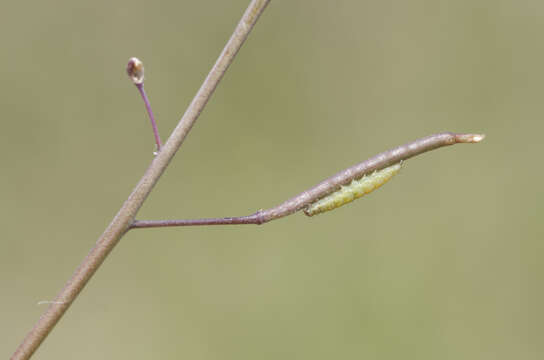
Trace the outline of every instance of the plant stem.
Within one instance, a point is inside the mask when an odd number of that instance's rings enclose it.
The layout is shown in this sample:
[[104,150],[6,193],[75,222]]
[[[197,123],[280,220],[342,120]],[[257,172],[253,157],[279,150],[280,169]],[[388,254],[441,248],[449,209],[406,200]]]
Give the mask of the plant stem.
[[156,183],[181,145],[221,79],[260,16],[268,4],[270,0],[252,0],[216,62],[173,132],[158,154],[153,160],[141,179],[112,221],[62,290],[33,327],[16,350],[11,359],[29,359],[51,331],[87,283],[132,224],[134,218]]
[[446,132],[428,136],[384,152],[342,171],[323,181],[309,190],[305,191],[277,206],[269,209],[259,211],[251,215],[238,217],[193,219],[171,220],[137,220],[133,222],[130,228],[142,228],[188,226],[215,225],[260,224],[287,216],[302,209],[333,192],[339,189],[341,185],[346,185],[354,179],[360,178],[364,175],[418,155],[438,148],[459,143],[477,143],[483,140],[485,136],[478,134],[458,134]]
[[261,224],[262,222],[258,212],[248,216],[217,218],[188,219],[172,220],[137,220],[133,222],[131,229],[142,228],[170,227],[189,226],[223,225],[257,224]]
[[157,124],[153,113],[152,110],[150,102],[145,91],[143,81],[142,83],[136,84],[135,85],[139,91],[146,108],[147,111],[150,118],[151,123],[154,135],[158,153],[161,149],[162,145],[159,133]]

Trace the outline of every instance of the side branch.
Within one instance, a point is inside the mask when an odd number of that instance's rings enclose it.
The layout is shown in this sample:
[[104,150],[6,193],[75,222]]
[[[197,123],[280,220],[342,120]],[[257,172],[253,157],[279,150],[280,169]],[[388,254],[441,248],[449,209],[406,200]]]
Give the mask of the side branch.
[[219,218],[186,219],[176,220],[137,220],[132,223],[131,228],[144,228],[167,227],[192,226],[219,225],[228,225],[251,224],[262,224],[263,222],[259,212],[248,216],[235,217]]
[[485,136],[478,134],[459,134],[446,132],[428,136],[384,152],[338,173],[307,190],[277,206],[269,209],[259,211],[249,216],[222,218],[171,220],[161,220],[133,221],[131,228],[165,227],[182,226],[215,225],[260,224],[283,217],[287,216],[302,209],[337,190],[343,185],[350,183],[354,179],[359,179],[364,175],[382,169],[399,162],[429,151],[442,147],[459,143],[477,143],[483,140]]

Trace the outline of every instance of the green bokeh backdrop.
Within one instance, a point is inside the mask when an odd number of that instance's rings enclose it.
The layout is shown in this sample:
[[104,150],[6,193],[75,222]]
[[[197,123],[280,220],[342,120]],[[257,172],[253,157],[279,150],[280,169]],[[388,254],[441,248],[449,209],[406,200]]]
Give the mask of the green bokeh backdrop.
[[[131,231],[120,243],[36,354],[39,359],[541,359],[544,349],[543,224],[542,156],[544,3],[535,1],[492,0],[272,1],[175,158],[137,217],[147,219],[245,215],[277,204],[339,170],[396,145],[439,131],[484,132],[488,136],[483,144],[450,147],[410,160],[398,177],[380,191],[339,210],[310,219],[298,214],[261,226],[162,229]],[[143,105],[123,71],[128,57],[137,56],[146,63],[146,86],[164,138],[175,125],[236,25],[249,0],[216,1],[4,1],[0,25],[2,138],[0,277],[0,357],[9,356],[46,307],[37,302],[53,299],[131,191],[152,158],[153,139]]]

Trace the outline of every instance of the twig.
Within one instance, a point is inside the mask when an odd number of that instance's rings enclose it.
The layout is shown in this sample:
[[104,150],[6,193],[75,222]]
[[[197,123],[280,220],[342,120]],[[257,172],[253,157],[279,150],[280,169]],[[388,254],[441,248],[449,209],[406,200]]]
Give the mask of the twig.
[[130,228],[172,227],[177,226],[252,224],[262,224],[289,215],[302,209],[329,194],[339,189],[341,185],[346,185],[354,179],[357,179],[373,171],[382,169],[391,165],[431,150],[458,143],[476,143],[482,141],[485,136],[478,134],[458,134],[447,132],[428,136],[384,152],[338,173],[311,188],[275,207],[265,210],[261,210],[251,215],[239,217],[179,220],[135,220]]
[[126,70],[128,75],[137,88],[141,96],[147,111],[152,127],[153,132],[155,139],[157,152],[159,152],[162,146],[157,124],[153,113],[152,108],[144,87],[144,67],[142,62],[137,58],[133,57],[128,62]]
[[181,145],[221,79],[261,14],[271,0],[252,0],[216,62],[180,121],[165,144],[157,155],[117,214],[68,282],[15,351],[11,359],[29,359],[63,315],[105,259],[129,228],[135,216],[156,183]]
[[159,133],[158,128],[154,115],[152,111],[151,105],[144,88],[144,84],[143,83],[141,84],[136,84],[136,86],[143,100],[150,119],[155,140],[156,144],[157,151],[158,153],[161,149],[162,145]]

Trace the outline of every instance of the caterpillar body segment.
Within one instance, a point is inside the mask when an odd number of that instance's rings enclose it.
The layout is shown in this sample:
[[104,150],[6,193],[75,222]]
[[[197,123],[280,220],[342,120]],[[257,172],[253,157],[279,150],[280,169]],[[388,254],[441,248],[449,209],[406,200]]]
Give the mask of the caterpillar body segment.
[[308,216],[312,216],[324,212],[329,211],[346,204],[369,193],[378,188],[388,181],[401,170],[402,162],[400,162],[385,168],[374,172],[370,174],[366,175],[359,179],[355,179],[348,185],[343,186],[338,190],[315,202],[309,205],[303,212]]

